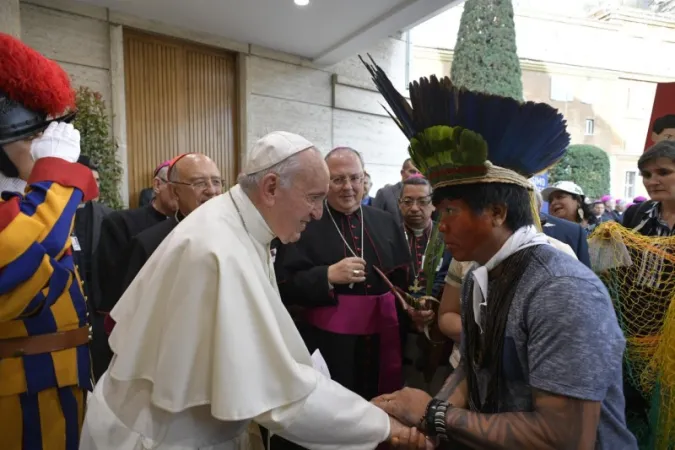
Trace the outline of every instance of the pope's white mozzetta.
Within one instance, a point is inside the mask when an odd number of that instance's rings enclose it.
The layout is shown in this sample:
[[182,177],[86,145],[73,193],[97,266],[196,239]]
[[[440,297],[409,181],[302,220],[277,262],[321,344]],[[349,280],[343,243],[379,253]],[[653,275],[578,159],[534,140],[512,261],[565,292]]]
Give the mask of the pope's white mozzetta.
[[[110,314],[117,324],[110,337],[110,345],[115,355],[108,371],[99,382],[89,402],[80,450],[191,449],[230,450],[254,447],[247,431],[252,423],[260,424],[276,434],[311,449],[372,449],[389,437],[391,421],[383,411],[329,379],[313,368],[312,359],[279,295],[270,254],[270,244],[274,235],[260,212],[244,190],[238,184],[228,192],[204,204],[181,222],[154,253]],[[286,158],[307,148],[296,136],[287,142],[301,143]],[[271,154],[269,160],[256,167],[270,167],[282,160]],[[272,146],[263,152],[275,152]]]

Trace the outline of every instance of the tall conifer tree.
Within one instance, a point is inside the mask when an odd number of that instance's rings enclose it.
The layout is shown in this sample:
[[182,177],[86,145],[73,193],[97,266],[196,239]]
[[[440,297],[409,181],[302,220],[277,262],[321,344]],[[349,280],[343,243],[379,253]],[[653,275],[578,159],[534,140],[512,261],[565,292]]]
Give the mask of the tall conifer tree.
[[520,63],[517,54],[513,7],[511,0],[467,0],[464,5],[464,9],[461,21],[451,69],[451,76],[453,83],[473,91],[509,97],[519,100],[523,100],[523,94]]

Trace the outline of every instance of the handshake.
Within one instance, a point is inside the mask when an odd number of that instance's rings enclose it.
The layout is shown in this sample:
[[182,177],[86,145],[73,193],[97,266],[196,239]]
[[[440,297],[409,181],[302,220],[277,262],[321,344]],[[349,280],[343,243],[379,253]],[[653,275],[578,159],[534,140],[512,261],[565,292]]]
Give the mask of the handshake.
[[426,392],[417,389],[405,388],[391,394],[385,394],[373,399],[372,403],[386,412],[390,417],[391,429],[388,441],[392,448],[415,450],[433,450],[438,444],[437,440],[427,437],[422,429],[427,406],[432,399]]

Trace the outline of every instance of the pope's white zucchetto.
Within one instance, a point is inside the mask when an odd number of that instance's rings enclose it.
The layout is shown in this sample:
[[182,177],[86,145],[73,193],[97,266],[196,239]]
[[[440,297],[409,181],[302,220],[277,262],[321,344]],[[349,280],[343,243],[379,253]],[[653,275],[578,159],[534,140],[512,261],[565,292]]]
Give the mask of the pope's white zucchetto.
[[244,175],[250,175],[256,173],[274,166],[294,155],[315,146],[312,143],[303,137],[299,135],[283,131],[275,131],[266,135],[257,141],[251,150],[243,171]]

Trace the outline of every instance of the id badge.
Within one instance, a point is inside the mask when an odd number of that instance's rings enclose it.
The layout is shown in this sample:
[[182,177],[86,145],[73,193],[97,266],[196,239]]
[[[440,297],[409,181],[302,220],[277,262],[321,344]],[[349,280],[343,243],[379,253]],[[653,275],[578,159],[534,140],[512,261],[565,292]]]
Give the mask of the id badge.
[[71,238],[71,242],[73,250],[77,251],[81,251],[81,247],[79,243],[79,241],[75,235],[72,235]]

